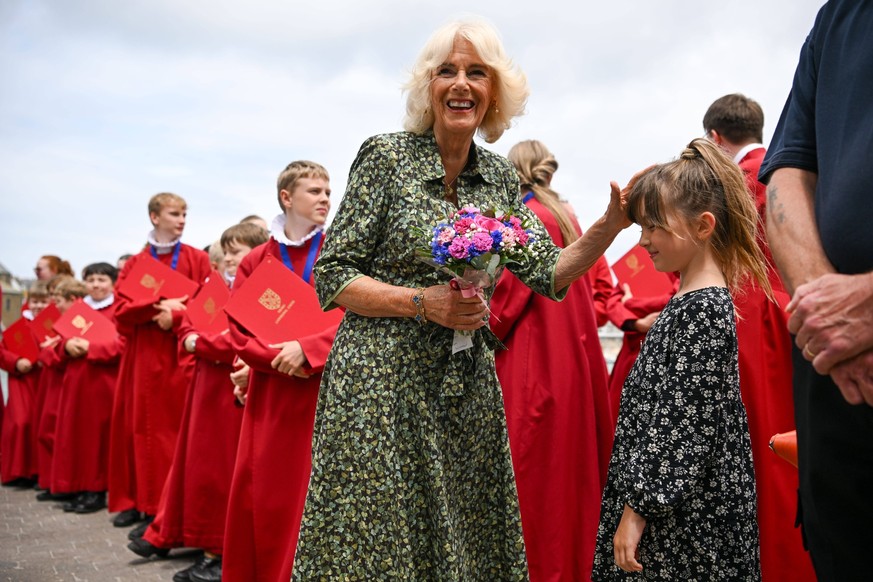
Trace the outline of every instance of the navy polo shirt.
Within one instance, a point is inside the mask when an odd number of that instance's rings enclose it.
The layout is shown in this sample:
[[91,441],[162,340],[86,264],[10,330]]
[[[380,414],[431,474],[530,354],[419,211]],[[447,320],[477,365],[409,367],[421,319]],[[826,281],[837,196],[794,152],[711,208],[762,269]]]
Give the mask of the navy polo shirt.
[[801,168],[818,174],[815,196],[815,213],[824,251],[839,273],[854,274],[873,271],[873,95],[873,0],[830,0],[819,12],[812,30],[802,47],[793,85],[759,174],[760,181],[767,183],[773,171],[783,167]]

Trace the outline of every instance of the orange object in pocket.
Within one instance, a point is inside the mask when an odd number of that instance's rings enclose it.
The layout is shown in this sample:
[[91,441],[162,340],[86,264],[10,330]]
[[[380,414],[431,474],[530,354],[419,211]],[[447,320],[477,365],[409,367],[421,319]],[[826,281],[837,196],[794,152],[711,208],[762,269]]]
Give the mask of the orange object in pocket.
[[794,466],[798,467],[797,437],[796,430],[784,433],[779,433],[771,437],[769,442],[769,446],[774,453]]

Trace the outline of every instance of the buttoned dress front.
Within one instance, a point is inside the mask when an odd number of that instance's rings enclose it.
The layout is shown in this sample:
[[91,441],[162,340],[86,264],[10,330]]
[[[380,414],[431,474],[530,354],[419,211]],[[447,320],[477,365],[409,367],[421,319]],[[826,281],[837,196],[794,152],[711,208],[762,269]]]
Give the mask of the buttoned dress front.
[[[360,316],[347,310],[325,368],[315,424],[312,474],[294,566],[294,580],[525,580],[528,575],[501,394],[495,371],[493,347],[499,345],[490,331],[475,331],[472,348],[452,354],[453,330],[429,322],[421,326],[411,318]],[[316,288],[323,308],[333,307],[336,296],[350,283],[364,275],[388,284],[414,288],[447,283],[449,277],[415,258],[417,248],[427,248],[431,228],[456,209],[442,197],[444,171],[433,134],[397,133],[373,137],[364,143],[352,168],[347,190],[316,267]],[[536,239],[530,261],[510,268],[527,286],[554,299],[554,271],[559,252],[536,217],[519,202],[517,175],[508,160],[473,145],[468,163],[457,180],[459,206],[514,208],[521,218],[532,223]]]

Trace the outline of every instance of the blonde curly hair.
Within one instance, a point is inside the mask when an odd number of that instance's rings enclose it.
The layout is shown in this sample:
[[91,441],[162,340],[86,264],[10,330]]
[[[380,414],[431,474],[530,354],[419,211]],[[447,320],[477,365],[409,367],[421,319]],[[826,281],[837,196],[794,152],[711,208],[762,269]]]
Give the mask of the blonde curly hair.
[[485,65],[491,69],[495,78],[493,83],[495,106],[489,108],[478,130],[479,135],[488,143],[493,143],[509,128],[514,117],[523,114],[529,93],[526,76],[506,54],[499,33],[491,24],[483,20],[453,21],[434,32],[421,51],[410,73],[410,78],[403,88],[407,93],[406,114],[403,125],[406,130],[420,135],[431,129],[434,123],[434,113],[431,105],[430,86],[434,71],[451,53],[456,38],[467,39],[473,46]]

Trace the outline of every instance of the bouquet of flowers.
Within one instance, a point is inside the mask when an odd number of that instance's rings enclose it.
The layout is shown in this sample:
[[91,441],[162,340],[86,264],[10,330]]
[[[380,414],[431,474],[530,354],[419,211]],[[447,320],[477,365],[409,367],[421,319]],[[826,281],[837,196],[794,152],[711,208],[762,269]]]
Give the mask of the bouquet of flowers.
[[419,256],[426,262],[451,274],[465,297],[472,297],[493,283],[501,267],[509,263],[519,261],[529,252],[534,239],[532,232],[518,217],[508,212],[482,211],[474,207],[464,207],[451,215],[447,221],[438,223],[433,229],[429,249],[420,251]]

